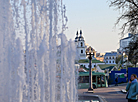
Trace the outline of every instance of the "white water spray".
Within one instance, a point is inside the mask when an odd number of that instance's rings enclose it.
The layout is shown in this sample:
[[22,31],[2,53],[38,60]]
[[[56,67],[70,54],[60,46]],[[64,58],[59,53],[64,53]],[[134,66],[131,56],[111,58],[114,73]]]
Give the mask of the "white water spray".
[[[62,0],[5,0],[1,0],[0,3],[0,36],[0,67],[0,102],[77,102],[77,94],[75,76],[74,59],[75,61],[75,45],[73,41],[68,41],[66,37],[63,32],[66,28],[66,23],[67,19],[65,15],[65,8],[62,4]],[[60,16],[61,12],[62,23],[62,27],[61,34],[58,34],[59,30]],[[63,22],[65,18],[65,23]]]

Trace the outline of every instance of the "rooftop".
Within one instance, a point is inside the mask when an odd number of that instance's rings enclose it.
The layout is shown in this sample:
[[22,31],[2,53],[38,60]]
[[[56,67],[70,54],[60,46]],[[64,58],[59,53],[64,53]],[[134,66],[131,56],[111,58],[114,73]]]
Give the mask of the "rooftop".
[[[87,59],[83,59],[78,61],[80,63],[89,63],[89,60]],[[104,62],[94,59],[93,58],[92,63],[104,63]]]
[[[122,40],[128,39],[133,37],[133,34],[130,34],[129,32],[128,37],[121,39]],[[138,34],[135,34],[135,36],[138,36]]]
[[114,64],[106,64],[104,65],[98,65],[102,70],[109,69],[110,72],[116,65]]
[[132,37],[127,37],[122,39],[120,40],[123,40],[128,39]]
[[116,56],[117,54],[117,52],[108,52],[104,55],[107,56]]
[[[81,72],[80,71],[79,76],[89,76],[89,72]],[[93,70],[92,75],[105,75],[105,73],[101,72],[94,72]]]

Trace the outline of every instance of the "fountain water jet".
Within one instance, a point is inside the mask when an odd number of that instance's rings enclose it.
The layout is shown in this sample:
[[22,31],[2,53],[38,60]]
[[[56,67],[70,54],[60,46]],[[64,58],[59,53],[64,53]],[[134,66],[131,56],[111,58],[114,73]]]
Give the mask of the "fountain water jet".
[[[64,16],[67,22],[67,19],[65,15],[65,8],[62,4],[62,0],[4,0],[0,0],[0,12],[2,16],[0,16],[0,33],[1,31],[0,38],[1,38],[0,43],[0,47],[1,51],[0,52],[0,91],[1,89],[0,97],[0,102],[77,102],[77,94],[75,76],[74,59],[75,61],[75,45],[73,41],[68,41],[66,37],[63,32],[66,28],[66,21],[64,25]],[[61,34],[58,34],[59,30],[60,16],[61,12],[62,24]],[[58,39],[60,39],[60,44]]]

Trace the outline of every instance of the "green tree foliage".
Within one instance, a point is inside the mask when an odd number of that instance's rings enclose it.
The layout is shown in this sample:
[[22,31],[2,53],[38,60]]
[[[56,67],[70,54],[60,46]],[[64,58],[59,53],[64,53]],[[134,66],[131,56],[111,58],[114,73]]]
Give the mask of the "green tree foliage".
[[118,57],[116,59],[116,64],[122,63],[122,55],[118,55]]
[[118,55],[116,58],[116,60],[115,60],[117,65],[118,71],[121,67],[122,69],[123,60],[122,55]]
[[121,21],[125,21],[122,26],[121,29],[123,30],[121,31],[122,37],[125,33],[129,33],[127,32],[134,34],[138,34],[138,0],[110,0],[110,7],[114,7],[118,10],[122,11],[121,15],[117,20],[116,25],[120,23]]
[[136,40],[133,40],[130,42],[128,48],[127,46],[128,55],[128,59],[133,65],[134,63],[136,67],[136,63],[138,62],[138,38],[134,39]]

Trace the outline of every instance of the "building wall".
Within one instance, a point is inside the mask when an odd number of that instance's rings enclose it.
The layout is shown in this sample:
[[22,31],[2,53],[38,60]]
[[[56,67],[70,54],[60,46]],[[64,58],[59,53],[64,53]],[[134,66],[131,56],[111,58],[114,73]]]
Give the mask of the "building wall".
[[79,58],[82,59],[86,59],[85,48],[79,47],[76,49],[78,50]]
[[104,62],[104,59],[105,53],[96,53],[96,58],[95,56],[96,59],[101,61]]
[[[78,41],[78,47],[84,47],[85,48],[85,42],[82,40],[82,41]],[[83,45],[81,46],[81,45]],[[82,43],[82,44],[81,43]]]
[[78,53],[79,59],[86,59],[86,55],[85,50],[86,50],[85,41],[81,40],[81,41],[76,42],[77,51]]
[[[84,67],[84,64],[86,68],[89,68],[89,63],[79,63],[80,67],[82,64]],[[98,64],[106,64],[104,63],[92,63],[92,68],[96,67]]]
[[[133,36],[133,35],[129,33],[128,35],[129,36],[125,38],[120,40],[120,46],[119,50],[120,50],[122,54],[125,50],[124,48],[128,46],[130,42],[131,40],[132,42]],[[135,37],[138,37],[138,34],[136,34]]]
[[96,59],[101,61],[104,62],[104,56],[102,57],[96,57]]
[[130,41],[133,39],[131,38],[126,38],[128,39],[124,39],[120,40],[120,48],[118,49],[122,52],[126,50],[124,48],[128,46]]
[[116,64],[115,61],[116,60],[116,56],[105,56],[104,61],[106,64]]

